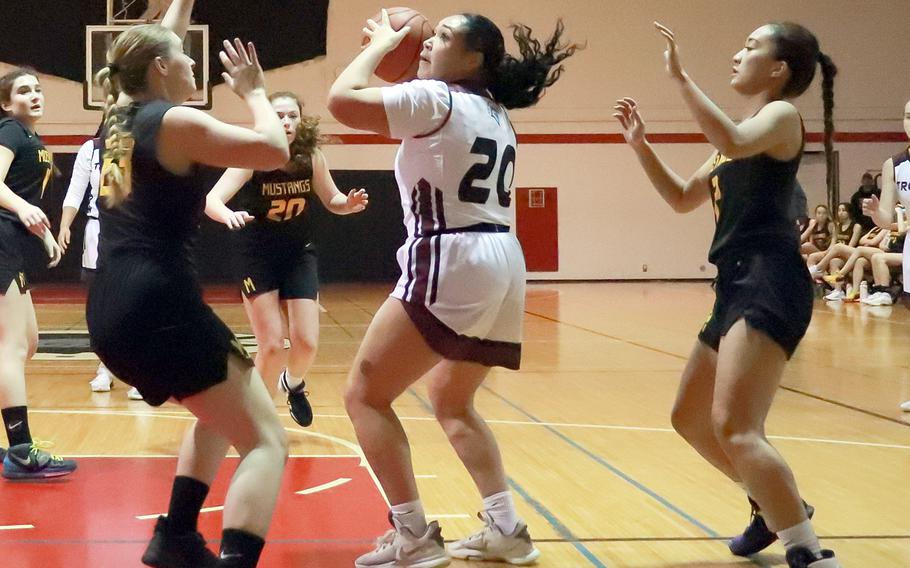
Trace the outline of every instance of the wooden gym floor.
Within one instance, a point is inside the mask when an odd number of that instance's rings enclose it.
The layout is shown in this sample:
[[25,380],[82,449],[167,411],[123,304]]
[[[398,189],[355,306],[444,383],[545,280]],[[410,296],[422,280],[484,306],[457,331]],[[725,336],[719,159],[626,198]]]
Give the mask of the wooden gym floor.
[[[672,431],[669,417],[678,379],[699,328],[711,308],[713,293],[706,283],[533,283],[528,294],[522,371],[494,370],[476,401],[498,437],[517,504],[541,550],[540,567],[720,567],[785,565],[779,543],[753,560],[731,557],[724,542],[748,523],[748,506],[740,491],[709,466]],[[899,403],[910,398],[910,312],[905,308],[818,303],[809,332],[789,365],[768,423],[768,434],[793,467],[805,499],[816,507],[815,528],[848,568],[910,568],[910,414],[900,413]],[[110,393],[92,394],[87,386],[98,362],[88,354],[51,354],[65,344],[84,342],[85,318],[79,294],[35,292],[43,349],[27,369],[32,431],[39,438],[54,440],[56,453],[81,458],[80,470],[66,480],[49,484],[0,483],[0,539],[10,566],[137,567],[155,513],[166,510],[173,459],[189,416],[178,406],[151,407],[128,399],[122,382]],[[388,285],[329,285],[323,291],[320,351],[307,381],[316,413],[314,426],[304,432],[292,422],[281,399],[275,401],[289,433],[292,452],[279,509],[261,567],[345,567],[385,529],[384,504],[367,468],[361,467],[356,440],[341,401],[346,372],[369,321],[389,289]],[[447,540],[475,531],[479,497],[433,417],[420,382],[395,405],[412,442],[416,473],[427,513],[440,520]],[[228,461],[213,490],[201,526],[208,539],[220,537],[218,505],[234,462]],[[250,333],[241,304],[223,301],[214,308],[238,334]]]

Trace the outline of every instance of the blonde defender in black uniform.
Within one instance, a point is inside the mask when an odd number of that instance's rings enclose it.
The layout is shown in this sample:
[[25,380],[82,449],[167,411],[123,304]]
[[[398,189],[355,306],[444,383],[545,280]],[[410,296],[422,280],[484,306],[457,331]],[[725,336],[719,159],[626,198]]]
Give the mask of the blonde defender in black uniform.
[[764,423],[779,384],[784,367],[809,325],[813,302],[812,285],[788,211],[805,140],[802,119],[790,100],[802,94],[813,81],[817,65],[821,65],[825,120],[825,147],[830,167],[834,76],[837,70],[812,33],[795,23],[772,23],[754,30],[733,60],[731,86],[747,100],[747,118],[736,124],[699,89],[682,67],[674,34],[661,24],[654,24],[667,41],[666,68],[704,134],[717,150],[689,180],[682,179],[659,158],[646,139],[644,123],[633,98],[618,100],[615,109],[623,134],[658,193],[678,213],[688,212],[711,199],[717,224],[708,259],[718,267],[715,308],[700,333],[683,375],[672,417],[674,428],[709,462],[746,490],[753,504],[753,520],[745,532],[729,543],[732,553],[745,556],[760,551],[779,537],[784,542],[789,568],[838,568],[833,552],[821,549],[810,520],[811,511],[801,500],[792,471],[764,435]]
[[0,408],[10,448],[8,453],[0,450],[3,465],[3,477],[10,479],[41,479],[66,475],[77,469],[74,462],[58,458],[41,449],[32,439],[28,422],[25,374],[25,365],[36,351],[38,339],[37,321],[26,274],[29,259],[40,255],[40,239],[54,267],[61,257],[60,248],[53,239],[48,219],[38,205],[52,174],[52,158],[35,131],[36,125],[43,115],[44,97],[36,71],[19,67],[0,77],[0,218]]
[[[151,406],[174,398],[198,418],[185,435],[180,451],[168,514],[158,520],[153,537],[141,561],[149,566],[171,568],[216,566],[250,568],[258,562],[275,505],[287,452],[287,442],[268,392],[245,350],[205,303],[187,250],[204,210],[206,190],[198,181],[199,164],[271,170],[288,162],[288,146],[280,124],[266,96],[262,71],[252,44],[225,41],[220,58],[225,68],[224,81],[249,107],[255,127],[248,129],[223,123],[196,109],[179,106],[194,93],[193,60],[181,50],[193,4],[192,0],[174,0],[160,24],[134,26],[118,36],[108,52],[108,64],[95,76],[107,96],[104,127],[105,145],[101,192],[101,264],[88,298],[87,319],[93,349],[112,372],[140,391]],[[209,551],[196,527],[200,508],[230,444],[241,454],[225,499],[220,559]]]
[[[364,211],[369,197],[363,189],[352,190],[346,195],[338,190],[331,176],[325,157],[319,148],[318,118],[303,115],[299,98],[291,92],[277,92],[268,97],[282,125],[290,148],[291,160],[280,169],[268,172],[229,168],[207,196],[206,215],[232,229],[240,229],[240,284],[245,309],[257,341],[256,366],[267,385],[276,380],[280,391],[287,393],[291,416],[300,426],[309,426],[314,418],[305,390],[304,378],[316,355],[319,327],[317,255],[313,241],[310,201],[317,197],[331,213],[342,215]],[[290,338],[290,347],[284,371],[284,340]],[[236,212],[225,204],[239,191],[235,200]]]

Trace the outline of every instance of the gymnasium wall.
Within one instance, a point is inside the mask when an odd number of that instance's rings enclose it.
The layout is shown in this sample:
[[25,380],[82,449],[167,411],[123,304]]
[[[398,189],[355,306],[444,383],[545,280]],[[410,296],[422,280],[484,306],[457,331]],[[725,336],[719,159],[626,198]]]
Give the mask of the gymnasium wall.
[[[910,76],[900,62],[910,50],[910,38],[905,29],[906,0],[769,0],[760,4],[750,0],[642,0],[631,2],[596,0],[532,1],[410,0],[409,4],[434,20],[462,10],[478,10],[503,26],[518,20],[542,34],[552,31],[554,8],[562,12],[570,39],[587,42],[587,49],[566,62],[566,73],[537,107],[511,114],[519,135],[547,135],[519,146],[516,186],[558,187],[559,200],[560,271],[532,276],[540,279],[701,278],[714,274],[705,257],[713,228],[712,215],[707,205],[686,216],[675,215],[660,201],[635,162],[632,152],[620,142],[611,115],[612,100],[620,96],[636,96],[651,133],[677,134],[672,143],[657,144],[658,152],[683,175],[695,170],[712,150],[696,136],[698,131],[663,70],[663,43],[650,23],[657,18],[676,30],[687,70],[706,92],[735,118],[741,115],[743,102],[728,86],[731,59],[751,31],[768,20],[795,20],[812,28],[841,71],[835,86],[837,129],[855,141],[839,142],[841,198],[848,198],[865,170],[878,170],[886,157],[902,148],[901,111],[910,94]],[[325,95],[334,78],[358,50],[364,20],[378,9],[373,0],[334,0],[330,2],[326,57],[269,72],[266,79],[271,90],[294,90],[304,97],[308,112],[322,116],[324,132],[340,134],[353,132],[335,123],[325,110]],[[40,131],[43,136],[90,135],[99,122],[99,114],[81,109],[82,84],[42,76],[49,105]],[[396,146],[368,137],[360,144],[329,145],[325,150],[333,170],[391,170]],[[222,85],[215,88],[213,115],[241,124],[249,119],[244,105]],[[817,82],[798,102],[810,132],[822,132],[822,104]],[[261,11],[269,2],[243,3],[246,9]],[[280,14],[258,15],[264,26]],[[57,151],[75,151],[64,144]],[[821,149],[815,142],[808,149]]]

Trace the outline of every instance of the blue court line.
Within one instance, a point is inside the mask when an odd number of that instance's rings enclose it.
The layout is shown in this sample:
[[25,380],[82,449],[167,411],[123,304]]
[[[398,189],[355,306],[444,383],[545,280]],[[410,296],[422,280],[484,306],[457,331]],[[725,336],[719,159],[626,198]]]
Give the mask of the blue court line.
[[512,477],[507,477],[507,482],[511,489],[513,490],[535,509],[535,511],[547,521],[550,525],[563,539],[567,541],[594,566],[600,568],[607,568],[588,548],[584,546],[570,530],[550,511],[541,503],[535,499],[520,485]]
[[671,511],[675,513],[711,537],[721,537],[718,533],[643,484],[622,471],[561,432],[552,426],[546,425],[540,420],[516,404],[484,385],[484,389],[533,421],[539,424],[568,444],[580,451],[625,481],[649,496]]
[[[576,536],[551,512],[541,503],[535,499],[511,477],[507,477],[507,481],[510,487],[535,509],[562,538],[568,541],[587,559],[597,568],[609,568],[600,562],[597,558],[583,543],[579,542]],[[431,404],[417,393],[413,388],[408,388],[408,392],[417,399],[423,408],[427,410],[430,414],[434,414]]]
[[412,396],[418,400],[423,409],[431,415],[435,415],[434,409],[430,403],[425,399],[419,395],[413,387],[409,387],[407,390]]

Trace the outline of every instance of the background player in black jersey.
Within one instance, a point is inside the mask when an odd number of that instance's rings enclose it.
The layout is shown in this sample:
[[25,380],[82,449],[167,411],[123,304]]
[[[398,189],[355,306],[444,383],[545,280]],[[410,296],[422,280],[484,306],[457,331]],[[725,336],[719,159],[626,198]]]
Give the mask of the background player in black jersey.
[[[298,424],[308,427],[313,421],[312,409],[307,399],[304,378],[315,358],[319,333],[318,277],[316,252],[313,244],[309,202],[315,195],[330,212],[340,215],[362,212],[369,202],[364,189],[352,190],[346,195],[339,191],[332,178],[325,156],[318,147],[318,118],[303,115],[299,98],[291,92],[277,92],[268,97],[284,129],[292,159],[280,169],[268,172],[229,168],[207,196],[206,214],[233,229],[244,228],[248,221],[256,221],[240,232],[240,284],[245,309],[257,341],[256,367],[267,384],[277,380],[278,389],[287,394],[291,415]],[[225,205],[238,192],[234,211]],[[290,349],[285,360],[284,339],[290,339]]]
[[807,90],[820,63],[825,114],[825,145],[830,169],[834,75],[837,67],[820,50],[815,35],[796,23],[778,23],[761,26],[751,34],[733,60],[731,86],[746,99],[746,119],[736,124],[699,89],[682,67],[674,34],[661,24],[654,24],[667,41],[666,68],[707,139],[718,150],[688,181],[681,178],[660,159],[645,138],[645,126],[634,99],[617,100],[616,113],[626,139],[658,193],[679,213],[691,211],[710,199],[714,206],[717,227],[708,260],[718,266],[715,305],[685,368],[672,417],[674,428],[710,463],[745,488],[755,509],[751,525],[729,544],[733,554],[750,556],[780,537],[786,548],[790,568],[832,568],[840,566],[831,551],[822,551],[810,521],[811,512],[801,499],[791,470],[764,435],[764,423],[779,384],[785,364],[808,327],[813,303],[812,287],[787,210],[804,143],[803,123],[797,109],[788,101]]
[[[189,257],[188,242],[197,231],[207,189],[199,184],[199,164],[269,170],[288,162],[287,141],[266,96],[262,71],[252,45],[225,42],[221,55],[225,82],[247,105],[253,117],[253,130],[223,123],[196,109],[179,106],[194,93],[193,60],[182,51],[193,1],[174,0],[160,25],[135,26],[121,33],[108,51],[108,63],[95,78],[106,94],[104,166],[102,172],[102,257],[99,271],[88,295],[87,321],[94,350],[113,373],[139,390],[149,404],[158,405],[173,397],[199,418],[184,436],[167,517],[161,517],[142,560],[147,565],[166,568],[190,566],[254,567],[258,562],[275,505],[287,451],[287,441],[266,388],[239,342],[205,303]],[[200,509],[229,444],[241,455],[225,499],[220,560],[209,551],[196,527]]]
[[3,476],[12,479],[39,479],[70,474],[77,466],[71,460],[63,460],[44,451],[32,439],[28,422],[25,377],[25,365],[36,351],[38,339],[37,322],[26,275],[28,260],[40,242],[31,235],[40,238],[51,260],[50,265],[55,266],[60,261],[60,248],[53,239],[49,221],[38,205],[52,174],[53,165],[51,156],[34,130],[44,111],[44,97],[36,72],[26,68],[17,68],[0,77],[0,187],[0,408],[10,448],[3,461]]

